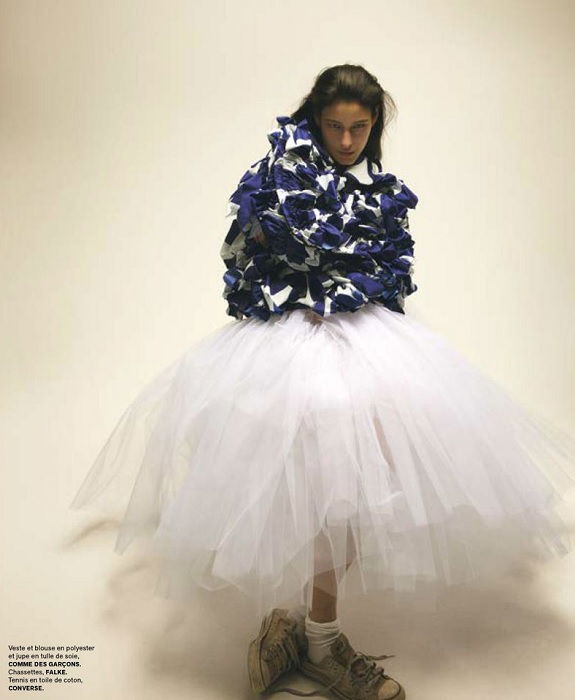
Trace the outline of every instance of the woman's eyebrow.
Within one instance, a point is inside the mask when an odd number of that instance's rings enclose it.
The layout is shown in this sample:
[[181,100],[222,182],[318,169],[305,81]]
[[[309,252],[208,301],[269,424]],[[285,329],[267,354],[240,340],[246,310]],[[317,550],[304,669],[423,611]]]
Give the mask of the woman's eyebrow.
[[[365,119],[361,119],[363,120],[358,120],[352,123],[354,124],[365,123],[369,120]],[[327,118],[326,121],[337,123],[338,124],[342,124],[338,120]]]

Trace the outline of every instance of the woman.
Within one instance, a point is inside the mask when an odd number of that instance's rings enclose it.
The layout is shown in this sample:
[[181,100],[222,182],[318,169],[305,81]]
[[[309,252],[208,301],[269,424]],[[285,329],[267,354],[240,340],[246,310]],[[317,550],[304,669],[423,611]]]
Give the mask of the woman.
[[572,547],[553,508],[575,481],[565,469],[575,462],[575,440],[524,410],[433,331],[404,313],[405,298],[416,290],[407,210],[416,207],[418,197],[399,179],[381,168],[381,137],[395,107],[392,99],[364,67],[346,64],[324,70],[292,117],[278,117],[268,154],[249,168],[230,199],[232,222],[220,252],[226,265],[224,295],[232,321],[202,339],[157,376],[125,411],[72,504],[79,508],[103,492],[128,496],[115,550],[122,552],[136,535],[151,534],[164,563],[159,589],[170,597],[198,586],[212,590],[232,586],[242,591],[263,616],[259,634],[249,645],[248,670],[253,690],[268,692],[287,669],[297,668],[343,698],[405,698],[405,689],[374,662],[379,658],[355,651],[340,628],[337,601],[368,590],[406,593],[416,602],[421,584],[458,584],[499,571],[532,544],[545,554],[565,555]]

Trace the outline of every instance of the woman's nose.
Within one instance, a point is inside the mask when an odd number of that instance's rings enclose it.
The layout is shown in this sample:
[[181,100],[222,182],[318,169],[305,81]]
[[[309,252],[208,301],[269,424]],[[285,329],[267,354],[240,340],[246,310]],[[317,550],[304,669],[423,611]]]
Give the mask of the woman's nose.
[[343,133],[342,141],[341,143],[342,147],[347,147],[351,145],[352,143],[351,135],[348,131]]

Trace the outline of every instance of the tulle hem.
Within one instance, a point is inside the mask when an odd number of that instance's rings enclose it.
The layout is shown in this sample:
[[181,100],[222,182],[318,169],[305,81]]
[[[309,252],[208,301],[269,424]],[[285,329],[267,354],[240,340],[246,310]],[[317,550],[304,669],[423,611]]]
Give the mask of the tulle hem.
[[377,589],[416,599],[424,586],[452,586],[499,574],[521,556],[562,557],[572,550],[572,541],[555,508],[574,485],[575,439],[524,408],[423,323],[380,306],[369,305],[354,312],[323,318],[297,309],[266,321],[253,318],[231,321],[192,346],[147,385],[124,412],[77,493],[71,507],[109,508],[121,518],[115,549],[122,554],[136,537],[149,539],[160,563],[156,594],[179,599],[197,590],[239,589],[260,613],[291,600],[311,605],[312,584],[333,593],[335,580],[339,601]]

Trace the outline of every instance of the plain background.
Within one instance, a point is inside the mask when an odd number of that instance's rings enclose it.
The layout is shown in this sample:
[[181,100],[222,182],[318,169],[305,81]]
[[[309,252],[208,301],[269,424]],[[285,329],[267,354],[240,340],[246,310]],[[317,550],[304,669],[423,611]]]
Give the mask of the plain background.
[[[246,618],[228,596],[187,609],[150,597],[151,569],[137,551],[120,558],[112,552],[113,525],[68,510],[68,505],[103,441],[137,391],[197,338],[226,323],[220,247],[228,227],[227,199],[246,168],[265,154],[276,116],[293,112],[323,67],[346,62],[363,64],[393,96],[400,110],[384,142],[384,168],[400,177],[421,199],[409,222],[416,242],[416,291],[405,308],[435,328],[525,404],[571,432],[575,423],[573,231],[575,7],[570,0],[458,0],[268,2],[201,0],[5,0],[0,3],[0,241],[2,477],[2,649],[9,644],[95,644],[95,653],[84,657],[83,685],[46,689],[43,698],[172,699],[250,698],[244,656],[260,622]],[[347,632],[360,651],[397,654],[385,669],[405,684],[409,700],[574,698],[572,666],[575,659],[575,554],[536,570],[526,567],[495,590],[478,588],[474,598],[453,596],[445,613],[425,617],[390,616],[384,630],[370,628],[370,602],[339,612]],[[573,527],[573,497],[560,513]],[[5,672],[0,697],[9,697]]]

